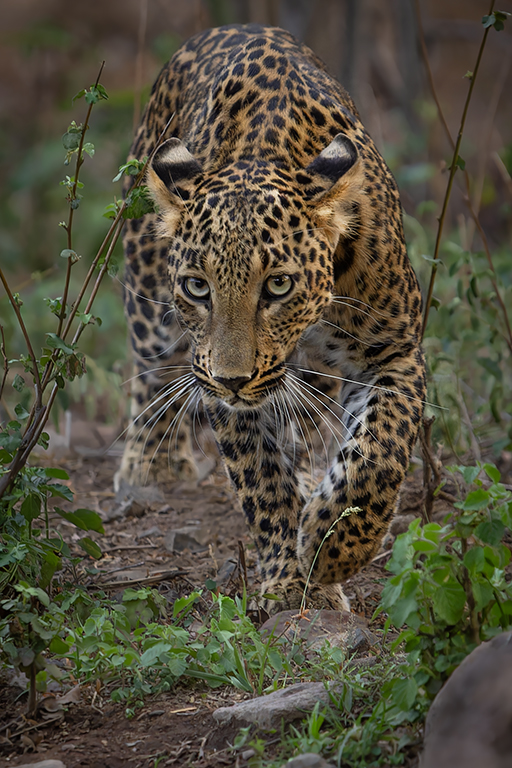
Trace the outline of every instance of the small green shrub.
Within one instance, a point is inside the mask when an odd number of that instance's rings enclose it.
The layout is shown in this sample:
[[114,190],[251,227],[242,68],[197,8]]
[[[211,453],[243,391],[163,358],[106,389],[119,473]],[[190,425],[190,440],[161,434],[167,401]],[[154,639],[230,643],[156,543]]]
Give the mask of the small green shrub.
[[387,612],[386,628],[402,629],[394,647],[403,644],[415,673],[409,683],[409,694],[413,699],[422,685],[429,695],[434,695],[456,666],[481,642],[512,627],[512,583],[507,569],[512,554],[504,539],[512,528],[512,495],[500,482],[500,474],[494,465],[485,464],[474,467],[452,467],[451,472],[460,474],[465,482],[472,488],[462,500],[454,503],[455,511],[446,517],[444,524],[412,522],[407,532],[397,537],[387,569],[394,575],[387,581],[382,594],[380,610]]

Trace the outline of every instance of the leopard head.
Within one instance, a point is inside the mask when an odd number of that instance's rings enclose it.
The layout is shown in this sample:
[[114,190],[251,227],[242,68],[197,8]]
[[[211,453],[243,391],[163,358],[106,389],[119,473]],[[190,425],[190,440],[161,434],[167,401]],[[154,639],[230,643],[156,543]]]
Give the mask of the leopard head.
[[192,367],[205,397],[214,396],[237,408],[255,408],[282,384],[287,362],[307,328],[317,323],[333,295],[333,262],[345,239],[350,237],[357,202],[362,190],[362,169],[354,142],[340,133],[305,169],[292,169],[259,159],[241,159],[214,170],[208,169],[175,137],[163,143],[155,153],[148,174],[148,183],[160,213],[160,234],[169,239],[169,279],[178,319],[190,333],[193,348]]

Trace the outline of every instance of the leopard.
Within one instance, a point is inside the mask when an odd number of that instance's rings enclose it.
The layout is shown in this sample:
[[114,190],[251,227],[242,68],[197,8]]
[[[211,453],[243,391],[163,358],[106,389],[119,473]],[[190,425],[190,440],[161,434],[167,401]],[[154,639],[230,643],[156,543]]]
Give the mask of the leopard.
[[[422,345],[422,296],[406,249],[401,202],[395,179],[363,125],[353,101],[315,53],[284,29],[250,24],[217,27],[195,35],[178,50],[157,77],[129,156],[148,163],[146,181],[157,211],[127,222],[125,234],[125,308],[133,352],[131,420],[117,482],[139,483],[198,478],[193,442],[200,408],[211,429],[256,551],[261,575],[261,594],[272,610],[311,607],[348,610],[343,584],[377,554],[394,515],[422,420],[426,391],[426,371]],[[312,436],[327,449],[324,471],[311,471]]]

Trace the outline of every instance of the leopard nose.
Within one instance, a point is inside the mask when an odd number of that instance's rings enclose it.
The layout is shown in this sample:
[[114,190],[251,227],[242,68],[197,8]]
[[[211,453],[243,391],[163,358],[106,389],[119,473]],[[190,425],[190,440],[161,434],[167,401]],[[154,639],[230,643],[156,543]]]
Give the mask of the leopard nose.
[[220,383],[228,389],[234,392],[238,392],[241,387],[252,379],[252,376],[243,376],[230,378],[217,376],[213,376],[214,380]]

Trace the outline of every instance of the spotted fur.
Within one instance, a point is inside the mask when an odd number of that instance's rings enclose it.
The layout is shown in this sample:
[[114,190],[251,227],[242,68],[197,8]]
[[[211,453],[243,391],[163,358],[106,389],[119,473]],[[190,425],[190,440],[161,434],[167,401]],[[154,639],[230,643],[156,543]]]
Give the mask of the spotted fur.
[[[159,209],[159,225],[153,215],[129,223],[126,235],[126,308],[134,351],[135,373],[130,434],[119,476],[137,482],[150,478],[195,476],[189,415],[200,398],[259,554],[264,590],[279,594],[282,605],[298,606],[309,573],[311,600],[319,606],[346,606],[339,584],[375,556],[394,511],[420,423],[425,392],[424,360],[420,346],[421,294],[405,249],[400,201],[394,179],[360,121],[351,98],[310,50],[281,29],[249,25],[217,28],[195,36],[179,50],[157,79],[132,151],[138,159],[153,152],[171,115],[170,138],[157,147],[147,179]],[[307,470],[312,451],[309,434],[316,427],[322,444],[330,434],[336,452],[321,481],[314,488]]]

